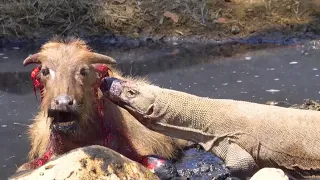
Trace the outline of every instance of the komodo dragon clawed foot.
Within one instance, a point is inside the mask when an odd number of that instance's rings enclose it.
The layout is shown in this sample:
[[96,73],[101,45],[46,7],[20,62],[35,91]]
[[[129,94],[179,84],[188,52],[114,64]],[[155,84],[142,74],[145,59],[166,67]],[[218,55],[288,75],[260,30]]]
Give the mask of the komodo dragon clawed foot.
[[234,143],[230,144],[226,153],[225,161],[226,165],[230,170],[232,175],[238,177],[251,177],[258,169],[258,167],[255,162],[252,156],[246,151],[238,145]]
[[213,146],[212,148],[212,152],[223,159],[226,165],[230,170],[232,176],[244,178],[247,177],[251,177],[258,169],[258,167],[253,158],[248,152],[238,145],[234,143],[228,141],[228,139],[225,139],[219,142],[218,142],[217,146]]

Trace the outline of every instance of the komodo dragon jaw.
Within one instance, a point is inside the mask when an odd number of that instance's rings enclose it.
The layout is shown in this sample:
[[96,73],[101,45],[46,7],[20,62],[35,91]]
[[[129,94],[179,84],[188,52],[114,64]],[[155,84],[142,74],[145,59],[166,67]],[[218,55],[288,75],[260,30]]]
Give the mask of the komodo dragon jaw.
[[319,125],[320,117],[320,112],[307,110],[302,110],[272,106],[248,102],[226,99],[213,99],[197,96],[182,92],[158,87],[153,85],[135,84],[117,79],[106,78],[103,82],[101,89],[111,101],[126,109],[144,125],[150,129],[169,136],[196,142],[203,146],[207,151],[211,151],[218,156],[223,159],[227,167],[234,173],[244,173],[253,174],[258,168],[269,167],[274,167],[282,169],[299,179],[304,178],[312,178],[319,177],[320,173],[320,129]]

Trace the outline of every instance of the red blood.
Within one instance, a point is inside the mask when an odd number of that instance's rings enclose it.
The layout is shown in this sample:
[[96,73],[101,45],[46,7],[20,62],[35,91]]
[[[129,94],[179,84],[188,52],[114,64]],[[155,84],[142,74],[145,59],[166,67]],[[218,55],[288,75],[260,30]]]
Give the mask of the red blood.
[[38,78],[38,73],[39,73],[41,68],[39,67],[35,67],[31,73],[31,78],[33,82],[33,87],[36,98],[37,98],[36,93],[37,89],[39,89],[41,98],[42,101],[43,95],[43,86],[41,84],[40,80]]
[[53,154],[53,152],[50,148],[43,156],[30,162],[31,167],[34,169],[39,167],[47,163],[51,158]]
[[166,160],[159,158],[161,157],[145,156],[141,159],[140,163],[146,167],[150,170],[154,172],[157,168],[159,168],[164,165],[165,161]]
[[99,101],[98,96],[98,90],[101,84],[101,80],[106,77],[109,76],[109,69],[111,72],[111,70],[108,66],[104,65],[98,65],[97,67],[96,65],[96,70],[99,74],[99,78],[93,86],[93,91],[95,98],[97,109],[99,113],[100,116],[103,117],[103,109],[105,105],[105,103],[104,99],[103,99]]
[[148,155],[150,156],[145,156],[141,159],[140,163],[146,167],[152,172],[156,174],[160,179],[171,179],[179,176],[176,168],[174,164],[168,160],[165,159],[159,156],[153,155]]
[[97,71],[103,74],[108,75],[108,71],[111,69],[107,66],[105,65],[98,65],[96,68]]

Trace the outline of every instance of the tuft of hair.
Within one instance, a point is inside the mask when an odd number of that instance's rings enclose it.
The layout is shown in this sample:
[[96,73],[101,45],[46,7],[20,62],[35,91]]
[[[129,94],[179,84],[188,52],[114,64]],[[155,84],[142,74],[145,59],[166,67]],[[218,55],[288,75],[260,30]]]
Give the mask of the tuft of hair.
[[67,45],[75,46],[81,49],[88,51],[92,51],[90,47],[86,44],[88,43],[82,39],[78,38],[73,36],[64,38],[64,37],[57,36],[53,36],[48,42],[44,44],[41,48],[43,50],[54,48],[56,48],[62,45]]
[[153,83],[149,80],[147,76],[136,76],[124,75],[121,71],[121,70],[115,67],[108,67],[110,68],[112,73],[111,72],[110,76],[118,78],[122,80],[133,81],[133,82],[145,84],[158,86],[158,85]]

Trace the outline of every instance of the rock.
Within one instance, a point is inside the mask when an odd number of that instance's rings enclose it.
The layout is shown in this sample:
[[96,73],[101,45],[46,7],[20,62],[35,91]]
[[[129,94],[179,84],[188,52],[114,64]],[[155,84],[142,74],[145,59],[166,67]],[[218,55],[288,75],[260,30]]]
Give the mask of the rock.
[[234,34],[238,34],[240,32],[240,28],[237,26],[235,25],[231,27],[231,32]]
[[277,180],[289,180],[288,176],[280,169],[274,168],[263,168],[254,174],[250,179],[251,180],[270,180],[268,179]]
[[118,153],[110,149],[100,146],[95,145],[76,149],[71,151],[52,160],[41,167],[37,169],[30,171],[19,172],[9,178],[11,180],[15,180],[36,179],[41,180],[50,179],[61,180],[65,179],[72,180],[80,179],[85,180],[101,179],[105,180],[122,179],[159,179],[156,175],[146,168],[138,163],[129,159]]
[[207,179],[224,180],[231,175],[230,174],[230,173],[223,161],[212,153],[206,151],[201,147],[195,144],[196,145],[191,146],[185,150],[182,157],[177,161],[175,163],[179,176],[184,177],[191,179]]

